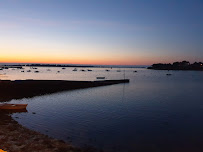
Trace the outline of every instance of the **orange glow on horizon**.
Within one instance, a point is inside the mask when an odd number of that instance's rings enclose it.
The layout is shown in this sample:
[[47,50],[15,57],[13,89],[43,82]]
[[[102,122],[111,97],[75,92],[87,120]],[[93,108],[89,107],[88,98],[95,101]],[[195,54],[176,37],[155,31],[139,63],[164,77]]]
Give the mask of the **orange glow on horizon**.
[[151,65],[155,63],[170,63],[174,62],[172,57],[168,56],[169,57],[161,56],[154,56],[138,54],[137,56],[134,56],[130,54],[121,55],[117,54],[103,55],[105,54],[95,54],[91,55],[87,54],[84,54],[76,55],[80,53],[66,55],[68,54],[47,53],[43,53],[39,54],[35,53],[29,54],[27,53],[23,54],[19,52],[19,55],[15,52],[9,52],[8,50],[9,54],[6,54],[6,52],[3,52],[0,57],[0,63],[29,63],[50,64],[79,64],[100,65]]
[[54,58],[56,59],[50,58],[42,58],[42,57],[37,59],[35,58],[4,58],[0,57],[0,63],[31,63],[48,64],[82,64],[99,65],[151,65],[151,63],[149,61],[148,63],[142,59],[138,60],[119,60],[113,59],[115,60],[101,59],[68,59],[60,58],[62,59]]

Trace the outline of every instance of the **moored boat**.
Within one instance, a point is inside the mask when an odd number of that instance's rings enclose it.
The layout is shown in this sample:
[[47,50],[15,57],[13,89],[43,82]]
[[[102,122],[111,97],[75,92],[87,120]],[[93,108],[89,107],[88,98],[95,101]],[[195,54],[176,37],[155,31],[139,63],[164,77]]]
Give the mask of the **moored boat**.
[[77,71],[77,68],[74,68],[73,71]]
[[0,109],[14,110],[21,109],[26,109],[26,108],[28,104],[0,104]]
[[98,79],[105,79],[105,77],[95,77]]

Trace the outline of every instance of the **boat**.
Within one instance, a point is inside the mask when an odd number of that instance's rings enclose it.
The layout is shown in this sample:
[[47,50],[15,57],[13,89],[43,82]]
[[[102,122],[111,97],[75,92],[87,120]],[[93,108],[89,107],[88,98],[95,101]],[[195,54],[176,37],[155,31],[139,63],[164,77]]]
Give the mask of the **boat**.
[[74,68],[73,71],[77,71],[77,68]]
[[106,69],[105,71],[109,72],[111,70]]
[[28,104],[0,104],[0,109],[13,110],[22,109],[26,109],[26,108]]
[[138,72],[136,70],[132,72]]
[[89,71],[93,71],[90,69],[86,70]]
[[105,77],[95,77],[98,79],[105,79]]
[[82,72],[86,71],[82,69],[79,71],[84,71]]
[[67,68],[63,68],[61,69],[65,69]]
[[26,71],[29,72],[31,72],[31,70]]
[[173,74],[166,74],[167,76],[171,76]]

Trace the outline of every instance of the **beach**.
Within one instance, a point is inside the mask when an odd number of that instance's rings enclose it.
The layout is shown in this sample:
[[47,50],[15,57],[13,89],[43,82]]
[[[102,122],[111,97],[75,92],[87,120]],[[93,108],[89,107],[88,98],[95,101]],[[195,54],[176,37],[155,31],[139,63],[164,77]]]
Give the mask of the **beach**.
[[64,141],[54,139],[47,136],[34,131],[28,129],[24,127],[19,124],[14,120],[11,118],[10,113],[2,112],[0,112],[0,140],[0,149],[3,149],[4,151],[11,152],[23,152],[27,151],[38,152],[60,152],[64,151],[69,152],[80,152],[85,151],[78,148],[72,146],[71,144],[63,142]]

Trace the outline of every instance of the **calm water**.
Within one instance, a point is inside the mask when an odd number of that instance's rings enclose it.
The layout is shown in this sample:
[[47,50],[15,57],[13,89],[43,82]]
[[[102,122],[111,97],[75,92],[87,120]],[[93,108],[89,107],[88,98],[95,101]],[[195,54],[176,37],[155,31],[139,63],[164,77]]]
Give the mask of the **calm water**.
[[[171,151],[176,152],[181,151],[193,151],[198,152],[203,151],[203,92],[203,72],[185,71],[170,71],[173,76],[166,76],[167,71],[156,71],[144,69],[136,69],[138,73],[133,73],[133,69],[125,69],[125,77],[130,79],[130,84],[118,84],[116,85],[70,91],[35,97],[30,99],[12,100],[13,103],[28,103],[28,113],[13,114],[13,118],[24,126],[56,138],[71,142],[75,145],[80,146],[91,145],[108,152],[122,151],[123,152],[148,151],[162,152]],[[16,70],[10,70],[7,74],[9,79],[25,79],[29,78],[40,79],[59,79],[82,80],[95,80],[95,76],[104,76],[110,79],[118,79],[123,78],[124,72],[116,72],[117,69],[113,69],[109,72],[106,72],[105,69],[95,69],[91,72],[72,72],[72,68],[68,68],[64,70],[60,70],[60,74],[55,73],[60,69],[52,68],[49,74],[46,68],[39,68],[39,74],[17,72]]]

